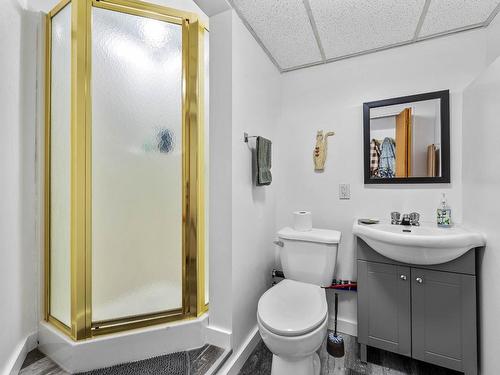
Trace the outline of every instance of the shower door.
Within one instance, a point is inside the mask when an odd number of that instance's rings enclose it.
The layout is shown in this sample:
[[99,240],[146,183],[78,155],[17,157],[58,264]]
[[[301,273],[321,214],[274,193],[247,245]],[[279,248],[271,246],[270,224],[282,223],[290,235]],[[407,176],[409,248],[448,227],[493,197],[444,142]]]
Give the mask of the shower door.
[[182,138],[182,25],[94,7],[92,11],[92,253],[92,318],[94,322],[105,321],[131,316],[182,309]]
[[[47,219],[53,241],[48,242],[48,257],[51,261],[47,298],[51,301],[46,316],[49,321],[54,317],[77,339],[199,315],[206,310],[204,248],[204,163],[203,118],[204,28],[193,14],[131,0],[64,0],[64,12],[50,14],[48,24],[55,31],[48,36],[53,46],[47,63],[52,69],[52,87],[71,70],[71,83],[65,90],[52,91],[52,118],[48,117],[48,138],[52,143],[48,163],[52,185],[47,185],[53,215]],[[67,39],[56,39],[62,29]],[[65,111],[58,111],[57,105],[65,107]]]

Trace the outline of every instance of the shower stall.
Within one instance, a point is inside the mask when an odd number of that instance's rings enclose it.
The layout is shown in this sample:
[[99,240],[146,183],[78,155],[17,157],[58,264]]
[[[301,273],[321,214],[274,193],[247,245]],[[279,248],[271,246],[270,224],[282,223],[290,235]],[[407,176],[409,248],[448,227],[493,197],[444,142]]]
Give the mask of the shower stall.
[[204,78],[207,74],[207,30],[195,14],[133,0],[64,0],[46,16],[45,119],[45,204],[44,212],[45,244],[45,319],[76,341],[94,336],[199,316],[207,310],[205,246],[205,158],[207,145],[204,140],[206,91]]

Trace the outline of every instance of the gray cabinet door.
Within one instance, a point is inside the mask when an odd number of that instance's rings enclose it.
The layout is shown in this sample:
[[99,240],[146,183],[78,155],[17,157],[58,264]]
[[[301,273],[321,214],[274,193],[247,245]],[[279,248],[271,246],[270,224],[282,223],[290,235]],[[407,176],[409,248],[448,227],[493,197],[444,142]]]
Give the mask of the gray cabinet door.
[[476,303],[476,283],[475,276],[453,273],[413,268],[411,269],[412,277],[411,283],[412,293],[412,350],[414,358],[471,374],[477,373]]
[[386,350],[408,356],[411,356],[410,287],[411,272],[409,267],[378,263],[358,260],[358,341],[362,344],[373,346]]

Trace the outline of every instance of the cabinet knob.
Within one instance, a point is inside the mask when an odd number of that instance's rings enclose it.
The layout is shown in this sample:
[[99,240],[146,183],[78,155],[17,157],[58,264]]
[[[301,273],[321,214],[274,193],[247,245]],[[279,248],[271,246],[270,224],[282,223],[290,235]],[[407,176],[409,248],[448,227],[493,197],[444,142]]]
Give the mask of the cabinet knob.
[[401,274],[400,277],[401,280],[406,281],[407,280],[407,276],[403,274]]
[[423,282],[423,278],[419,277],[417,277],[416,280],[417,283],[422,284]]

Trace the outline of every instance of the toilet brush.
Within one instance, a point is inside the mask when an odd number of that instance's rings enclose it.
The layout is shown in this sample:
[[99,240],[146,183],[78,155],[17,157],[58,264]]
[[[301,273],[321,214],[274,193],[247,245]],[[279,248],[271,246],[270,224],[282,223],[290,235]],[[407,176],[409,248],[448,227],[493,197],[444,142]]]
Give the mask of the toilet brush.
[[340,358],[344,356],[345,352],[344,346],[344,342],[343,337],[337,334],[337,326],[338,304],[338,295],[339,294],[335,293],[335,312],[334,331],[333,333],[329,333],[327,341],[327,350],[329,354],[336,358]]

